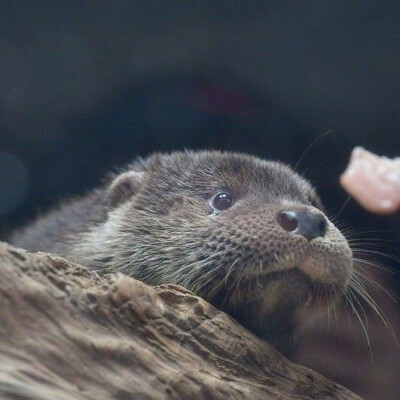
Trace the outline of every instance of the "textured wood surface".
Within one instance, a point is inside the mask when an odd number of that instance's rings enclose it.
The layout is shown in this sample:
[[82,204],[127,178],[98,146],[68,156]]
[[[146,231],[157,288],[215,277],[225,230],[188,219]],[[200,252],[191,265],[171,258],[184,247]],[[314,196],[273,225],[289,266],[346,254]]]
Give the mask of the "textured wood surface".
[[192,399],[360,399],[356,395],[307,368],[289,362],[273,348],[247,331],[228,316],[193,294],[177,286],[167,285],[154,288],[120,274],[101,277],[93,272],[54,256],[42,253],[34,254],[0,243],[0,399],[56,400],[102,399]]

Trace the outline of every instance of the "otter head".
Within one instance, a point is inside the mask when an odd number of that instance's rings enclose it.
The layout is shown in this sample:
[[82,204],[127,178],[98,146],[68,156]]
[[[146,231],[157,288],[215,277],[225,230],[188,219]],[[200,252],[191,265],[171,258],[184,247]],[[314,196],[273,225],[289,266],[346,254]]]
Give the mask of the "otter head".
[[151,284],[173,283],[184,286],[230,314],[255,333],[284,350],[289,343],[296,311],[314,297],[332,298],[345,291],[352,273],[352,253],[345,238],[323,212],[318,198],[312,186],[290,168],[280,163],[265,161],[248,155],[213,152],[187,152],[168,155],[156,155],[130,166],[127,171],[116,177],[107,190],[108,213],[106,222],[90,233],[92,244],[88,261],[100,268],[118,269],[136,278]]

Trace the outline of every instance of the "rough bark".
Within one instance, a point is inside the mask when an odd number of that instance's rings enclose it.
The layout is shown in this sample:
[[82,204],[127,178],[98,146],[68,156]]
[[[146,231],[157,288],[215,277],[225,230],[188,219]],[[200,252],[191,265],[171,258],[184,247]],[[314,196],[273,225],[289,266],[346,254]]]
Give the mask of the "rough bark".
[[297,399],[360,399],[356,395],[307,368],[289,362],[271,346],[257,338],[229,317],[195,295],[177,286],[167,285],[153,288],[121,274],[115,274],[101,277],[94,272],[55,256],[42,253],[34,254],[0,243],[0,399],[46,399],[50,400],[105,399]]

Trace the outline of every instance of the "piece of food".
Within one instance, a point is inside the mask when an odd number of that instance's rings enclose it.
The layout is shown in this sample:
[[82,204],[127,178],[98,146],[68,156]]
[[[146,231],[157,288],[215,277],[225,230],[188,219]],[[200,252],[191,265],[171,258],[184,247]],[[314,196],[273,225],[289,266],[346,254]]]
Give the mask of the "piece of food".
[[366,210],[379,214],[389,214],[397,211],[400,207],[400,156],[393,159],[378,156],[360,147],[355,147],[351,155],[350,162],[346,170],[340,177],[340,182],[343,188],[363,206]]

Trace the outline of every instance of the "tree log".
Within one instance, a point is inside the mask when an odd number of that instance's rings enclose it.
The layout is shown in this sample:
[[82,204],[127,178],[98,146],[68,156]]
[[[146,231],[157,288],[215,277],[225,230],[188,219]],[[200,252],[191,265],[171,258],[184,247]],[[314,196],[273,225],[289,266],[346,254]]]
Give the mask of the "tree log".
[[0,399],[58,400],[105,399],[183,399],[361,399],[349,391],[307,368],[292,363],[279,354],[272,346],[254,336],[228,316],[185,289],[172,285],[164,285],[154,288],[119,273],[103,276],[55,256],[43,253],[30,253],[0,242]]

